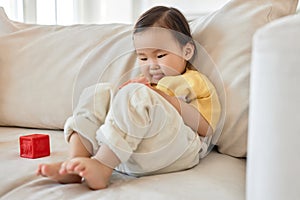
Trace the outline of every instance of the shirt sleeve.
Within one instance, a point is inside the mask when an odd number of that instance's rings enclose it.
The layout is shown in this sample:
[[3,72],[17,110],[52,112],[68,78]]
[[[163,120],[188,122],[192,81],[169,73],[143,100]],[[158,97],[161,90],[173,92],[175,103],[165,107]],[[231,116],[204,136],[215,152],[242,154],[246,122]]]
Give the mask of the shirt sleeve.
[[215,88],[208,78],[204,75],[197,71],[192,70],[188,70],[187,72],[182,75],[176,76],[167,76],[161,79],[157,84],[156,88],[171,96],[175,96],[185,102],[192,105],[199,111],[212,127],[214,130],[219,120],[220,114],[220,108],[221,110],[219,99]]

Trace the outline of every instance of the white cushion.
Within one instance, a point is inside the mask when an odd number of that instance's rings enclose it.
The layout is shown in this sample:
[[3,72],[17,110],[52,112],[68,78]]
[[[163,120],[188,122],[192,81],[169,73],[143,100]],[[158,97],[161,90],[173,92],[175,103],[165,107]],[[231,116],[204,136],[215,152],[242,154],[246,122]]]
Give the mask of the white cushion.
[[[18,23],[5,19],[5,23],[0,26],[14,27],[14,32],[5,34],[0,37],[0,59],[1,63],[0,84],[0,124],[4,125],[43,128],[62,129],[66,119],[72,114],[72,109],[77,103],[79,95],[83,88],[101,81],[107,81],[116,82],[136,75],[138,71],[131,43],[131,25],[117,24],[97,25],[52,26],[30,25]],[[220,152],[235,156],[246,156],[247,140],[249,81],[249,70],[251,54],[251,42],[254,32],[260,27],[272,20],[294,12],[297,4],[297,0],[254,0],[250,1],[238,0],[232,0],[219,10],[191,22],[191,27],[196,40],[200,42],[209,54],[219,70],[224,82],[224,86],[226,93],[226,102],[221,102],[226,113],[226,118],[223,131],[218,144]],[[0,18],[7,18],[2,13]]]
[[16,29],[17,28],[13,26],[7,16],[2,7],[0,7],[0,38],[3,34],[4,35],[14,32]]
[[249,83],[251,58],[252,38],[256,30],[273,20],[295,12],[297,5],[297,0],[286,0],[282,1],[274,0],[253,0],[249,1],[239,0],[232,0],[223,7],[207,16],[195,20],[191,24],[195,39],[202,44],[212,58],[220,72],[224,82],[224,86],[226,93],[226,114],[225,123],[220,137],[217,144],[219,151],[233,156],[242,157],[246,156],[247,150],[248,115],[249,101]]
[[[83,88],[101,81],[112,81],[116,82],[123,74],[131,69],[136,59],[131,56],[134,47],[131,47],[132,52],[126,52],[130,48],[131,40],[130,36],[131,26],[114,24],[110,25],[85,25],[63,26],[43,26],[35,25],[27,26],[20,23],[16,23],[18,30],[4,36],[0,39],[1,53],[0,57],[1,63],[0,86],[0,124],[27,127],[58,129],[62,129],[64,125],[66,118],[72,114],[73,107],[76,106],[78,98]],[[120,48],[122,41],[126,44],[126,49]],[[119,59],[115,62],[116,57],[113,55],[119,55]],[[13,25],[15,22],[9,22]],[[110,67],[114,65],[118,67]]]
[[300,95],[299,84],[300,86],[300,59],[299,55],[300,49],[300,15],[298,14],[277,20],[261,29],[255,34],[253,46],[253,58],[251,74],[249,133],[249,137],[247,181],[247,199],[263,200],[268,199],[276,200],[285,199],[299,199],[300,178],[300,161],[299,157],[300,153],[299,143],[300,139],[299,129],[300,115],[299,109]]

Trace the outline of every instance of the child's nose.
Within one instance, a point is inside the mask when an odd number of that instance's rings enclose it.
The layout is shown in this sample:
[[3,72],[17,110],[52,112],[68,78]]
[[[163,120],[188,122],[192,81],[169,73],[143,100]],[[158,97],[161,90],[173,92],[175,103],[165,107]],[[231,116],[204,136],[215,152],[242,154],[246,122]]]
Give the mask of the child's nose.
[[158,63],[155,59],[150,59],[152,60],[149,60],[150,69],[154,70],[152,69],[158,69],[159,68],[159,64]]
[[160,66],[156,63],[152,63],[150,66],[150,70],[156,70],[160,68]]

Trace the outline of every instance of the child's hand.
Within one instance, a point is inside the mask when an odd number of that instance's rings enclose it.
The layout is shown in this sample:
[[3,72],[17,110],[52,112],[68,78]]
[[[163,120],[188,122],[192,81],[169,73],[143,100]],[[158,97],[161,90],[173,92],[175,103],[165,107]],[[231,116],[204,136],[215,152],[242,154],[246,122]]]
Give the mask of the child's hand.
[[131,83],[140,83],[145,85],[149,87],[151,87],[150,83],[149,82],[146,77],[140,77],[133,79],[129,80],[122,84],[119,88],[120,89],[125,86]]

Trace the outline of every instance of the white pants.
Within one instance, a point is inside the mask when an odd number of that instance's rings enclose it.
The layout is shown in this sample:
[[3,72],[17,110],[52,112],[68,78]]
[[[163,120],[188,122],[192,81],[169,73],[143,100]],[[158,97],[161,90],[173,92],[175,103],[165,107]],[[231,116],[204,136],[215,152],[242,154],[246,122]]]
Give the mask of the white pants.
[[200,152],[205,155],[208,146],[191,128],[185,125],[181,117],[174,107],[161,96],[151,89],[141,84],[135,83],[123,87],[114,97],[112,87],[107,83],[100,83],[84,90],[80,98],[78,105],[74,111],[73,116],[68,119],[65,125],[65,132],[66,140],[69,141],[70,136],[74,131],[78,133],[82,139],[83,144],[92,155],[95,155],[101,145],[105,144],[111,149],[121,162],[115,169],[125,173],[138,176],[169,172],[182,170],[190,168],[198,164]]

